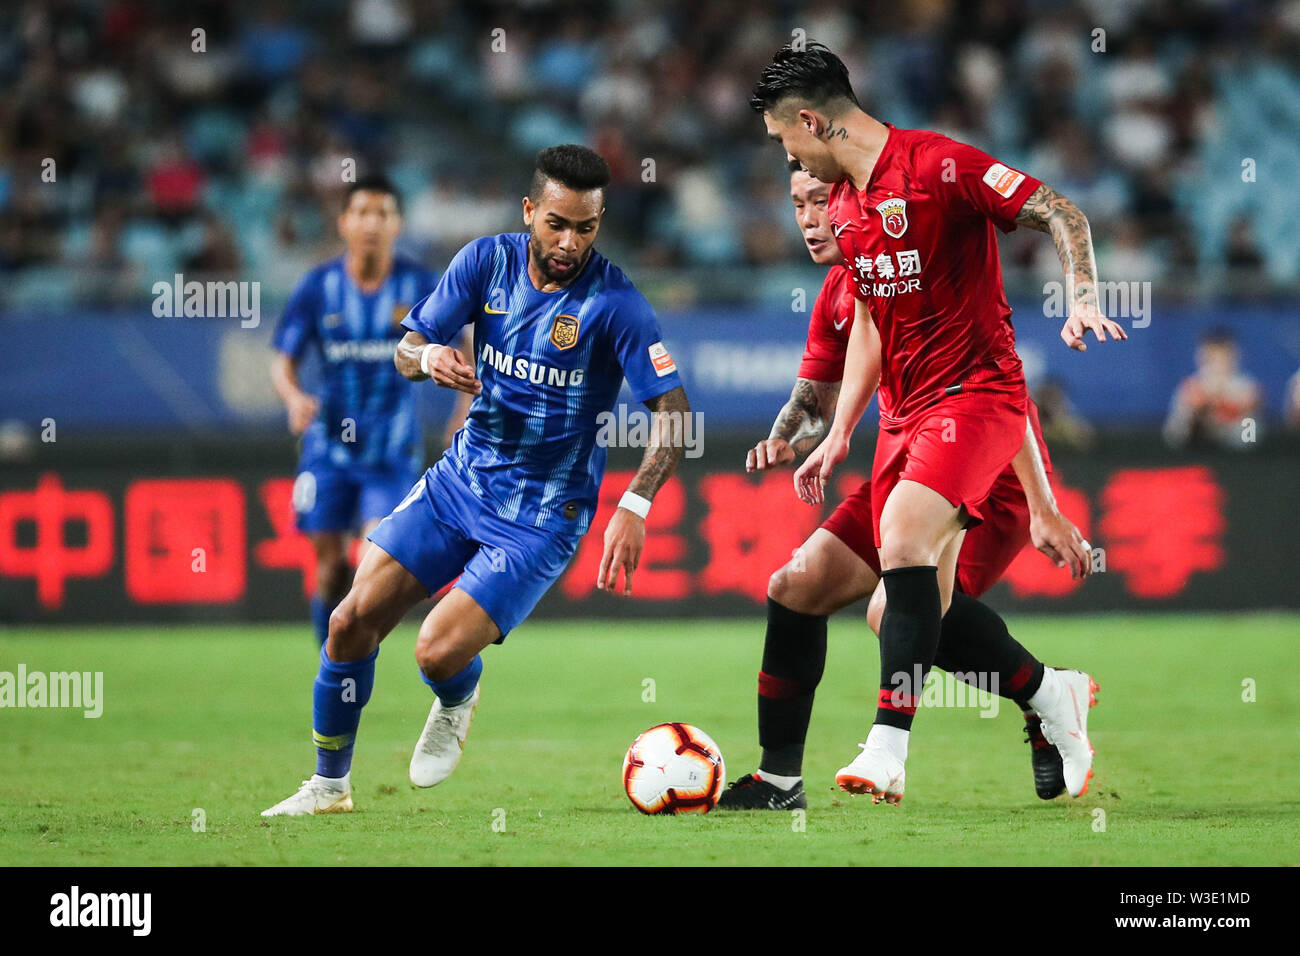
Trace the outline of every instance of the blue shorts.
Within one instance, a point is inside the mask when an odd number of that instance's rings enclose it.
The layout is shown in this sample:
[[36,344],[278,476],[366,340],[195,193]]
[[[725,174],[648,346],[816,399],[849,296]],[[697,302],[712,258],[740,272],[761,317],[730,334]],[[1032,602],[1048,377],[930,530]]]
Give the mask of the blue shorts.
[[388,468],[343,468],[324,462],[316,462],[309,465],[301,465],[293,487],[292,500],[298,530],[304,532],[345,532],[359,530],[368,522],[388,515],[404,497],[418,477],[418,471],[401,466]]
[[502,519],[475,494],[443,459],[437,462],[368,538],[417,578],[432,595],[460,575],[456,585],[484,609],[501,632],[498,643],[529,614],[565,568],[575,552],[581,535],[568,536]]

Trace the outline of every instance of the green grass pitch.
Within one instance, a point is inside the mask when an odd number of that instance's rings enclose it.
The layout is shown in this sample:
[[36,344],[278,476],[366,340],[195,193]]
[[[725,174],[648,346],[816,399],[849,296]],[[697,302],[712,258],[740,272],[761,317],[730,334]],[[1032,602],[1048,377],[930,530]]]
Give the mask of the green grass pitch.
[[[525,865],[529,864],[958,865],[1246,865],[1300,863],[1300,799],[1296,795],[1300,693],[1295,665],[1300,616],[1262,615],[1012,618],[1012,633],[1049,663],[1089,668],[1103,687],[1090,726],[1098,757],[1091,791],[1079,800],[1035,798],[1019,712],[1008,704],[991,720],[972,708],[931,709],[917,716],[905,799],[897,809],[835,791],[833,772],[853,757],[870,721],[877,645],[855,616],[832,621],[827,676],[818,693],[805,768],[810,804],[804,820],[789,813],[710,814],[702,817],[643,817],[626,801],[618,775],[624,751],[637,732],[666,719],[697,723],[721,744],[730,780],[756,766],[755,681],[763,630],[762,621],[530,622],[485,654],[483,697],[461,767],[437,789],[417,791],[406,780],[407,761],[432,699],[413,663],[414,624],[405,624],[387,641],[379,659],[375,692],[362,720],[353,770],[354,814],[264,821],[258,812],[288,795],[311,773],[310,690],[317,659],[308,627],[44,628],[0,630],[0,671],[103,671],[105,704],[100,719],[58,709],[0,709],[0,865]],[[1242,700],[1247,680],[1253,681],[1255,701]]]

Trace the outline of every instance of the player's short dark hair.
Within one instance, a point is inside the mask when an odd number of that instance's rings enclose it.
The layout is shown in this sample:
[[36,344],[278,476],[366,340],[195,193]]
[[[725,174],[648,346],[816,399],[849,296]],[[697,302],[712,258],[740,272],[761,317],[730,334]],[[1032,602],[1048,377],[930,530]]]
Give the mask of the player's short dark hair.
[[584,146],[573,144],[564,144],[543,149],[537,155],[529,195],[534,203],[538,201],[547,181],[554,182],[571,189],[582,191],[597,189],[605,190],[612,178],[608,164],[598,153]]
[[777,51],[772,60],[764,69],[753,89],[750,104],[754,111],[760,113],[771,110],[786,99],[795,99],[811,107],[820,108],[844,101],[860,106],[851,84],[847,68],[842,61],[823,44],[811,40],[797,49],[790,43]]
[[1216,326],[1203,331],[1199,337],[1199,342],[1204,345],[1214,345],[1223,346],[1236,344],[1236,337],[1233,331],[1225,326]]
[[357,192],[374,192],[392,196],[399,214],[402,208],[402,200],[399,191],[389,178],[381,174],[371,174],[362,177],[349,185],[343,198],[343,210],[346,211],[350,206],[352,198]]

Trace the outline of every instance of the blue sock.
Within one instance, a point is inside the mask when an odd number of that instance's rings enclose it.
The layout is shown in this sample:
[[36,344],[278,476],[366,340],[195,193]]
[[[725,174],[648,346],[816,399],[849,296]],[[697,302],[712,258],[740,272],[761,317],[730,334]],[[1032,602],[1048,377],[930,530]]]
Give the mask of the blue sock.
[[330,604],[318,595],[311,598],[311,618],[318,646],[323,646],[328,639],[330,615],[337,604]]
[[345,776],[350,769],[356,732],[359,724],[362,709],[369,699],[373,688],[375,666],[378,650],[362,660],[350,662],[333,662],[323,646],[320,653],[321,665],[314,684],[313,701],[313,740],[317,749],[317,775],[338,778]]
[[483,669],[481,656],[476,654],[472,662],[459,672],[446,680],[434,681],[421,671],[421,678],[434,692],[444,706],[454,706],[468,699],[473,693]]

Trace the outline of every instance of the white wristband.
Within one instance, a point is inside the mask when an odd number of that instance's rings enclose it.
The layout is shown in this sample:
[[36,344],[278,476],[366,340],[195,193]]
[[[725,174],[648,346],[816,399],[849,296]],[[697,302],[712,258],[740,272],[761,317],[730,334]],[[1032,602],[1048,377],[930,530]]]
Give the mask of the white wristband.
[[421,372],[427,376],[432,376],[428,366],[428,359],[431,351],[439,346],[435,344],[431,343],[423,347],[420,353],[419,365]]
[[631,491],[626,491],[622,497],[618,507],[623,508],[630,511],[643,519],[647,518],[651,505],[651,501]]

